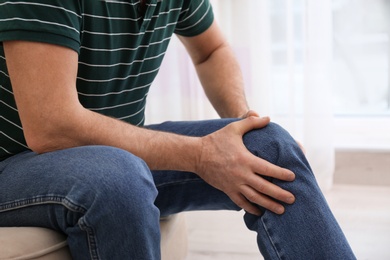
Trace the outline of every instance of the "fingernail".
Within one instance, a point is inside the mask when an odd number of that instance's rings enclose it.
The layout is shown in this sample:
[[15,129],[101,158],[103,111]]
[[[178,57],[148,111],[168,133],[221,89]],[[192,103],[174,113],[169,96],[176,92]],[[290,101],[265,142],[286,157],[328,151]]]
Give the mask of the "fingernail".
[[293,204],[295,201],[295,197],[293,196],[289,197],[288,197],[286,202],[290,204]]
[[280,206],[276,208],[275,212],[278,214],[283,214],[284,212],[284,207]]
[[288,172],[288,177],[291,181],[294,180],[295,180],[295,174],[293,172],[289,171]]

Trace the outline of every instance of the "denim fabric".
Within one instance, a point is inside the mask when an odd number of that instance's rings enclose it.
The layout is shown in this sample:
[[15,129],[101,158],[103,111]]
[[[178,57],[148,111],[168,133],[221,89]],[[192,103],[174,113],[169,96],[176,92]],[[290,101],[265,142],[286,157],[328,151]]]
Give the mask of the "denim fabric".
[[[104,146],[86,146],[38,155],[31,152],[26,152],[12,157],[0,163],[0,226],[39,226],[58,230],[68,235],[68,241],[74,259],[128,259],[147,260],[160,259],[160,250],[159,217],[184,211],[199,210],[240,210],[223,192],[210,186],[193,173],[173,171],[150,171],[142,160],[123,150]],[[296,197],[296,202],[292,205],[285,205],[286,213],[280,216],[267,211],[260,217],[245,213],[244,220],[248,228],[258,233],[257,240],[261,252],[266,259],[355,259],[346,239],[331,212],[318,186],[308,163],[299,148],[289,134],[276,124],[272,123],[263,129],[251,131],[244,136],[244,143],[252,153],[273,163],[291,170],[296,174],[296,180],[292,182],[285,182],[274,179],[270,180],[293,193]],[[162,124],[147,126],[148,128],[194,136],[202,136],[217,130],[234,120],[232,119],[189,122],[166,122]]]

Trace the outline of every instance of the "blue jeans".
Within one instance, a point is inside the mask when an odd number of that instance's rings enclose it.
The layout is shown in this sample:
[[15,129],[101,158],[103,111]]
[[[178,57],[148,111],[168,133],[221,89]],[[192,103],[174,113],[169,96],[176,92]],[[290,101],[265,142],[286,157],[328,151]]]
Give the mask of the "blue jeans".
[[[24,152],[0,162],[0,226],[35,226],[44,227],[60,231],[68,236],[68,243],[74,259],[126,259],[147,260],[160,259],[159,217],[185,211],[198,210],[240,210],[225,194],[209,185],[193,173],[173,171],[150,171],[144,161],[128,152],[116,148],[103,146],[85,146],[38,155],[32,152]],[[257,240],[259,248],[265,259],[343,259],[355,259],[346,239],[330,210],[318,186],[308,163],[297,145],[287,132],[272,122],[268,127],[247,133],[243,138],[246,146],[254,154],[275,164],[293,171],[296,175],[296,180],[289,183],[270,178],[274,183],[296,195],[296,203],[286,206],[286,213],[279,216],[266,210],[261,217],[245,213],[244,220],[249,229],[257,232]],[[219,129],[230,123],[234,119],[223,119],[195,122],[168,122],[157,125],[148,126],[148,128],[194,136],[203,136]]]

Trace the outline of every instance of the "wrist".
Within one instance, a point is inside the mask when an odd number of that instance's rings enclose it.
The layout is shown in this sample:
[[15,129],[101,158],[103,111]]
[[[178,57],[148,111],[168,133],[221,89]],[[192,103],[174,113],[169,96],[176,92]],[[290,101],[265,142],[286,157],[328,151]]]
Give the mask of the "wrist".
[[197,145],[195,147],[194,151],[193,165],[193,172],[199,176],[200,176],[201,170],[201,164],[203,152],[204,144],[204,137],[200,137],[197,141]]

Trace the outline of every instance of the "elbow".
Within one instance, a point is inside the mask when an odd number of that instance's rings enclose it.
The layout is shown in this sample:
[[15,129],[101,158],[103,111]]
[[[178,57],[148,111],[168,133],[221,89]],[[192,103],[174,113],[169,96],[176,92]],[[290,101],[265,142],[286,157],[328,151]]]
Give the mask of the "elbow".
[[28,147],[33,151],[39,154],[45,153],[53,151],[60,150],[76,146],[77,144],[76,139],[77,135],[75,135],[76,129],[67,121],[56,122],[49,120],[45,122],[40,122],[40,124],[36,124],[32,127],[24,127],[24,136]]
[[216,46],[208,52],[192,56],[192,60],[194,65],[197,66],[201,65],[205,63],[211,59],[211,57],[215,56],[219,51],[227,49],[228,51],[230,47],[227,43],[228,42],[223,42]]
[[39,154],[53,151],[66,149],[85,145],[89,145],[94,143],[91,137],[91,134],[96,127],[96,123],[94,123],[95,113],[82,107],[78,102],[76,105],[70,104],[63,105],[58,109],[47,109],[43,112],[26,114],[22,114],[21,119],[25,139],[28,147],[33,151]]
[[41,154],[57,150],[61,149],[59,147],[60,142],[57,139],[56,135],[52,133],[44,132],[40,131],[24,130],[24,134],[27,145],[29,149],[36,153]]
[[31,150],[39,154],[75,147],[85,143],[85,141],[80,141],[80,132],[86,132],[82,130],[85,122],[84,110],[66,109],[64,105],[61,110],[50,110],[58,112],[54,113],[42,113],[37,116],[33,116],[21,118],[23,127],[24,135],[27,145]]

